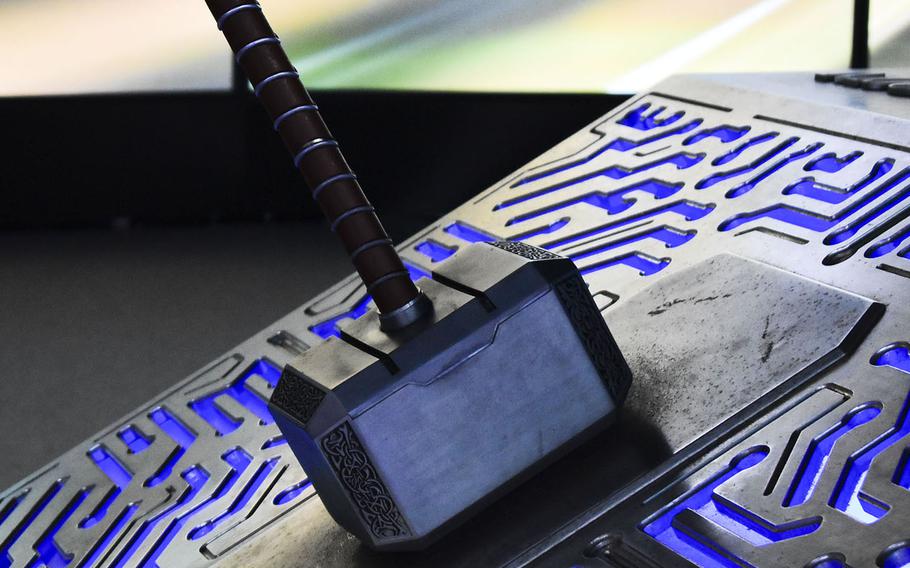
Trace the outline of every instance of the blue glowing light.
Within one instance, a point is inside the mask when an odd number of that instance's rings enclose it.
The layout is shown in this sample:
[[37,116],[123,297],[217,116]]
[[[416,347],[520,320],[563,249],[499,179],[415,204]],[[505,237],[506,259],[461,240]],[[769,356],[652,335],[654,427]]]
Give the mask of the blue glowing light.
[[415,250],[431,259],[433,263],[445,260],[454,255],[458,248],[457,246],[450,247],[442,244],[432,239],[428,239],[415,246]]
[[223,410],[211,396],[188,403],[188,406],[201,417],[216,431],[217,435],[222,436],[229,434],[239,428],[243,421],[243,417],[233,417]]
[[885,159],[874,164],[870,172],[851,186],[844,188],[818,183],[811,177],[801,179],[782,190],[784,195],[796,194],[803,195],[816,200],[834,204],[841,203],[852,195],[860,191],[885,175],[892,169],[895,160]]
[[143,483],[147,487],[153,487],[161,483],[170,476],[174,466],[194,441],[196,437],[194,433],[181,422],[169,411],[164,407],[158,407],[149,412],[149,418],[166,434],[177,444],[177,448],[168,457],[158,470]]
[[524,232],[510,237],[509,240],[514,240],[519,241],[529,239],[540,235],[553,233],[565,227],[570,221],[569,217],[565,217],[554,221],[550,223]]
[[103,445],[97,445],[88,450],[88,455],[98,468],[118,487],[122,489],[128,485],[131,481],[133,476],[125,466]]
[[[656,179],[648,179],[631,185],[608,192],[598,191],[591,192],[559,203],[513,217],[506,224],[512,225],[524,222],[534,218],[582,203],[605,210],[609,214],[616,214],[627,210],[637,202],[636,198],[629,198],[629,194],[639,191],[653,195],[655,199],[662,199],[674,195],[685,185],[680,182],[674,183],[666,182]],[[512,199],[498,206],[499,210],[510,207],[524,201],[524,199]]]
[[687,221],[692,221],[700,219],[711,213],[716,208],[714,204],[701,204],[686,200],[682,200],[643,212],[637,215],[627,217],[605,225],[568,236],[546,244],[543,248],[555,248],[599,234],[607,233],[624,226],[633,225],[645,220],[650,219],[668,213],[673,213],[681,216]]
[[29,492],[25,491],[6,502],[2,510],[0,510],[0,527],[7,520],[18,507]]
[[282,435],[278,435],[271,438],[265,441],[260,449],[264,450],[276,447],[287,444],[286,438]]
[[661,259],[653,260],[643,254],[636,252],[631,252],[623,255],[586,266],[579,269],[582,275],[585,275],[605,269],[621,265],[627,266],[637,270],[641,276],[649,276],[661,271],[670,264],[670,259]]
[[681,119],[685,115],[684,111],[679,111],[672,115],[663,119],[656,118],[667,108],[663,107],[658,107],[649,114],[644,113],[651,107],[651,103],[645,103],[629,112],[616,122],[619,124],[640,130],[645,131],[664,126],[667,126]]
[[218,403],[218,399],[225,396],[231,398],[257,417],[262,425],[269,425],[273,423],[273,419],[269,410],[267,401],[250,389],[247,384],[251,378],[257,376],[261,377],[272,387],[276,386],[281,374],[281,369],[264,359],[259,359],[238,378],[226,387],[209,394],[204,397],[190,402],[189,406],[217,431],[219,435],[226,435],[235,430],[241,425],[243,419],[235,419],[222,410]]
[[640,140],[631,140],[624,138],[618,138],[605,145],[601,146],[583,157],[558,166],[530,174],[513,183],[510,187],[513,188],[559,174],[588,163],[610,150],[621,152],[625,152],[643,147],[657,141],[689,132],[701,125],[703,119],[697,119],[673,129],[669,129]]
[[151,440],[140,430],[136,426],[130,425],[120,430],[117,435],[132,454],[139,454],[151,445]]
[[574,261],[580,260],[592,256],[637,242],[648,239],[653,239],[663,242],[667,248],[674,248],[682,245],[693,239],[696,233],[694,230],[690,231],[683,231],[664,225],[659,227],[653,228],[634,234],[630,236],[593,247],[576,253],[566,255]]
[[12,565],[12,559],[10,552],[17,541],[22,535],[35,521],[48,505],[60,491],[64,484],[63,480],[57,480],[50,487],[19,523],[0,545],[0,568],[10,568]]
[[674,519],[685,510],[700,510],[713,500],[715,490],[741,472],[753,467],[763,461],[768,454],[768,450],[764,448],[756,448],[733,459],[730,464],[702,485],[692,490],[642,528],[644,532],[668,548],[695,564],[703,568],[726,568],[742,566],[729,551],[720,550],[716,544],[710,546],[676,528],[673,524]]
[[115,487],[106,494],[93,511],[81,520],[79,524],[79,528],[88,529],[95,525],[105,517],[110,506],[121,492],[131,481],[133,476],[105,446],[97,445],[89,450],[88,455],[98,468],[114,483]]
[[92,489],[88,488],[79,491],[66,507],[54,520],[36,544],[34,548],[37,553],[35,560],[29,566],[41,565],[47,568],[65,568],[72,560],[72,555],[66,554],[60,549],[55,540],[56,535],[86,498]]
[[804,536],[816,531],[821,526],[821,520],[817,516],[781,526],[777,526],[757,517],[752,513],[714,494],[712,499],[695,511],[701,516],[713,522],[753,546],[759,547]]
[[721,231],[729,231],[745,224],[764,218],[774,219],[788,224],[795,225],[818,232],[827,231],[839,222],[861,209],[903,181],[910,176],[910,168],[907,168],[837,213],[832,216],[823,215],[810,211],[783,204],[777,204],[751,212],[739,214],[726,220],[717,229]]
[[876,366],[888,366],[906,373],[910,373],[910,345],[900,343],[892,346],[884,350],[873,358],[872,364]]
[[891,551],[883,558],[882,568],[905,568],[910,567],[910,546],[901,546]]
[[273,505],[284,505],[294,500],[308,488],[311,486],[311,483],[305,479],[279,492],[273,500]]
[[[348,319],[356,320],[366,314],[369,310],[372,299],[368,294],[360,298],[352,308],[342,313],[322,321],[310,327],[310,331],[317,335],[323,339],[327,339],[331,337],[338,337],[340,333],[337,325],[342,321]],[[431,274],[409,263],[404,263],[412,280],[416,281],[422,278],[430,278]],[[451,229],[457,225],[466,230],[474,230],[464,225],[457,223],[445,229],[448,232],[455,234]],[[490,236],[489,241],[497,240]]]
[[747,181],[732,189],[726,193],[726,198],[735,198],[745,194],[753,189],[761,182],[785,166],[810,154],[822,146],[822,142],[809,145],[802,149],[792,153],[786,157],[776,162],[768,168]]
[[862,488],[867,474],[874,459],[883,452],[897,443],[910,432],[910,415],[907,414],[910,397],[904,403],[896,423],[872,442],[851,456],[848,460],[829,501],[829,505],[842,511],[859,522],[869,524],[883,517],[891,509],[888,505],[863,492]]
[[240,493],[228,507],[228,508],[218,515],[191,530],[188,534],[189,540],[197,540],[205,536],[220,525],[244,508],[275,467],[279,458],[274,458],[263,463]]
[[683,145],[686,146],[697,143],[707,138],[714,137],[718,138],[723,143],[728,143],[737,140],[746,134],[751,130],[750,126],[737,127],[728,125],[722,125],[717,127],[705,129],[699,132],[694,134],[683,141]]
[[776,138],[779,133],[775,132],[770,132],[751,138],[730,151],[716,158],[712,161],[712,165],[717,166],[723,165],[728,163],[750,148]]
[[[144,542],[154,531],[159,524],[174,515],[185,505],[193,500],[200,492],[210,477],[209,473],[199,466],[193,466],[180,474],[188,486],[175,500],[158,512],[143,521],[116,559],[112,566],[121,568],[131,561]],[[157,558],[176,533],[172,524],[163,534],[146,555],[137,565],[143,568],[149,568],[157,566]]]
[[837,441],[850,432],[874,419],[880,412],[879,407],[858,407],[845,415],[839,423],[816,438],[812,440],[787,493],[783,502],[783,507],[798,506],[808,501],[821,477],[833,449]]
[[96,561],[112,542],[117,535],[119,535],[135,513],[138,508],[138,504],[131,504],[122,511],[101,538],[95,544],[90,550],[81,566],[95,566]]
[[824,238],[824,243],[828,245],[839,244],[855,236],[864,227],[880,217],[886,214],[898,205],[910,197],[910,186],[897,194],[884,203],[879,205],[868,213],[854,221],[832,232]]
[[[904,242],[910,239],[910,225],[904,229],[881,242],[877,243],[866,252],[866,256],[870,258],[877,258],[888,254],[901,247]],[[908,249],[899,254],[906,254],[910,251],[910,247]]]
[[833,173],[839,171],[863,155],[862,151],[855,151],[838,158],[835,153],[827,153],[807,163],[803,170],[807,171],[813,171],[818,170]]
[[[562,167],[561,171],[580,165],[593,159],[603,153],[609,150],[624,152],[642,147],[654,142],[673,136],[686,133],[698,127],[704,121],[701,119],[697,119],[676,128],[667,130],[641,140],[631,140],[621,137],[616,139],[599,149],[582,161],[576,162],[570,165]],[[548,175],[552,175],[557,172],[551,170]],[[534,179],[540,179],[538,176]],[[521,183],[528,183],[524,181]]]
[[473,243],[482,242],[492,242],[497,240],[495,237],[483,231],[460,222],[456,222],[444,228],[445,232],[467,242]]
[[666,165],[674,165],[679,170],[686,169],[695,165],[703,160],[705,153],[695,154],[684,152],[678,152],[632,168],[618,165],[612,165],[530,193],[510,199],[494,207],[496,211],[523,202],[538,198],[544,195],[558,191],[601,177],[607,177],[613,179],[620,179]]
[[744,174],[755,170],[781,153],[798,141],[798,137],[792,137],[785,140],[772,149],[748,164],[729,170],[712,174],[704,178],[695,184],[695,188],[700,190],[709,188],[718,183]]
[[[225,496],[236,485],[242,474],[251,464],[252,459],[246,452],[239,448],[235,448],[222,455],[222,459],[232,467],[227,475],[219,484],[215,492],[203,501],[190,509],[176,516],[155,543],[143,561],[142,566],[157,566],[157,559],[192,516],[206,508],[219,499]],[[193,479],[186,478],[190,484],[204,484],[208,477],[201,472],[191,472]]]

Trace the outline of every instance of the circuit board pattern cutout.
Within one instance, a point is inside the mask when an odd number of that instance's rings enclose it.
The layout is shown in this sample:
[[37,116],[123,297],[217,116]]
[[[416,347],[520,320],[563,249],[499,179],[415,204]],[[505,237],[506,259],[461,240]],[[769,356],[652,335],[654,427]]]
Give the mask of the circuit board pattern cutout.
[[[626,532],[626,544],[654,566],[675,565],[683,559],[700,566],[786,565],[796,557],[817,566],[866,565],[826,546],[842,531],[866,530],[882,538],[872,561],[887,567],[910,555],[891,522],[901,510],[909,511],[910,466],[904,452],[909,425],[903,400],[910,391],[906,347],[907,296],[889,298],[885,292],[910,286],[910,156],[901,150],[761,118],[748,110],[722,109],[652,93],[634,99],[400,246],[413,278],[420,279],[468,243],[515,239],[568,257],[577,263],[599,308],[605,312],[653,281],[720,252],[731,252],[811,276],[889,304],[889,312],[850,363],[855,382],[866,376],[884,376],[865,393],[845,381],[837,387],[814,386],[771,425],[797,434],[774,489],[766,496],[767,470],[780,462],[781,443],[762,441],[767,429],[756,431],[748,444],[701,463],[669,502],[650,499],[651,513],[640,514],[640,495],[627,496],[618,506],[631,507],[640,522]],[[285,363],[307,346],[338,333],[339,326],[368,312],[370,300],[353,276],[288,316],[213,364],[0,496],[0,566],[209,566],[229,558],[232,551],[268,534],[271,526],[287,515],[308,519],[318,498],[275,427],[266,403]],[[803,512],[818,503],[827,503],[825,514]]]

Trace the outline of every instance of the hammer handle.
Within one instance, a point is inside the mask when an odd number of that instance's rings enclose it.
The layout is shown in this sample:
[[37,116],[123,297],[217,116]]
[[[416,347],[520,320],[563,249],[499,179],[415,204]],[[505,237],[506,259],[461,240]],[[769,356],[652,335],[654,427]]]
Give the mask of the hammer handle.
[[257,0],[206,0],[211,12],[233,51],[238,62],[253,86],[255,94],[264,106],[313,195],[334,231],[340,238],[356,269],[381,313],[390,313],[412,302],[419,294],[398,254],[335,141],[267,20]]

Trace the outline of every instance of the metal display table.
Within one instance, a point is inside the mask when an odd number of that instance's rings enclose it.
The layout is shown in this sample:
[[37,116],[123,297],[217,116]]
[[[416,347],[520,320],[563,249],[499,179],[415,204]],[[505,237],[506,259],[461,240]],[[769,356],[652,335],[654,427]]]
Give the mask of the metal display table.
[[429,277],[434,265],[470,242],[507,238],[527,241],[576,260],[636,379],[620,423],[536,477],[426,552],[393,555],[370,552],[334,524],[280,436],[265,404],[285,362],[365,312],[370,300],[353,275],[0,495],[0,566],[522,566],[905,566],[910,558],[910,459],[910,398],[910,101],[842,78],[787,75],[674,77],[622,105],[399,246],[413,278]]

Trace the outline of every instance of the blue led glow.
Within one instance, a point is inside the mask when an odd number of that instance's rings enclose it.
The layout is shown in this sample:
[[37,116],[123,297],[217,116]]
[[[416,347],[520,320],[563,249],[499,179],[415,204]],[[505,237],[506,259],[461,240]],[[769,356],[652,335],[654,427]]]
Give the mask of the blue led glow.
[[[173,540],[189,519],[229,493],[252,462],[252,458],[240,448],[235,448],[222,455],[222,459],[232,467],[226,476],[218,485],[216,491],[200,503],[179,515],[174,511],[175,516],[147,554],[141,565],[145,567],[157,566],[157,560],[160,555]],[[195,472],[195,480],[187,480],[191,483],[205,483],[208,475],[203,472]]]
[[884,568],[905,568],[910,567],[910,546],[901,546],[891,551],[885,556],[881,565]]
[[445,232],[467,242],[473,243],[482,242],[492,242],[497,240],[495,237],[483,231],[470,226],[461,222],[456,222],[444,228]]
[[[849,457],[828,504],[842,511],[859,522],[869,524],[883,517],[889,509],[888,505],[861,491],[864,481],[874,459],[883,452],[896,444],[910,432],[910,395],[903,404],[896,423],[870,443]],[[899,359],[900,355],[892,355],[904,348],[900,345],[883,352],[872,361],[876,365],[890,365],[892,360]],[[910,365],[906,371],[910,373]]]
[[240,377],[224,388],[211,393],[202,398],[192,401],[189,406],[195,411],[221,435],[226,435],[235,430],[241,425],[242,419],[236,420],[225,413],[216,402],[222,397],[229,397],[238,403],[258,418],[261,425],[271,425],[273,421],[267,402],[247,386],[248,381],[255,376],[260,376],[272,387],[276,386],[281,374],[281,369],[264,359],[259,359],[243,373]]
[[653,260],[637,252],[631,252],[623,255],[587,266],[578,268],[582,275],[586,275],[594,272],[621,265],[627,266],[636,269],[641,276],[649,276],[661,271],[670,264],[670,259],[663,259]]
[[368,312],[372,299],[370,296],[364,296],[349,310],[338,315],[318,323],[310,327],[310,331],[324,339],[339,335],[337,324],[341,321],[347,319],[358,319]]
[[783,507],[798,506],[808,501],[821,477],[833,449],[837,441],[851,431],[869,422],[879,415],[881,408],[865,406],[854,409],[845,415],[839,423],[812,440],[783,501]]
[[777,204],[751,212],[740,213],[721,223],[717,230],[724,231],[729,231],[750,222],[765,218],[775,219],[788,224],[795,225],[818,232],[822,232],[830,229],[839,222],[861,209],[903,181],[910,176],[910,168],[907,168],[837,213],[832,216],[823,215],[807,210],[783,204]]
[[122,511],[104,534],[89,551],[81,565],[87,567],[95,566],[95,563],[101,555],[111,543],[117,535],[119,535],[135,513],[138,508],[138,504],[131,504]]
[[510,237],[509,240],[518,241],[524,240],[541,235],[554,233],[566,226],[570,222],[570,218],[564,217],[547,224]]
[[[338,324],[342,321],[348,319],[358,319],[367,313],[369,310],[372,299],[368,294],[359,299],[351,309],[340,314],[322,321],[310,327],[310,331],[322,338],[326,339],[339,336]],[[404,264],[409,273],[412,280],[416,281],[422,278],[430,278],[431,274],[409,263]],[[453,227],[458,225],[461,229],[475,231],[465,225],[455,223],[444,230],[461,238],[461,234],[455,234]],[[489,241],[497,240],[490,236]]]
[[786,157],[776,162],[768,168],[747,181],[732,189],[726,193],[726,198],[735,198],[745,194],[753,189],[762,181],[769,177],[774,173],[790,163],[800,159],[810,154],[822,146],[822,142],[809,145],[802,149],[792,153]]
[[910,197],[910,186],[897,194],[884,203],[877,206],[871,211],[858,219],[832,232],[824,240],[825,245],[839,244],[855,236],[861,229],[880,217],[886,214],[898,205]]
[[445,260],[454,255],[458,248],[457,246],[449,247],[431,239],[429,239],[420,243],[414,247],[416,251],[430,258],[433,263]]
[[307,480],[305,479],[279,492],[273,500],[273,505],[284,505],[294,500],[308,488],[312,484]]
[[734,458],[729,465],[700,486],[693,489],[675,502],[642,528],[644,532],[665,546],[698,566],[705,568],[721,568],[738,567],[743,565],[733,560],[734,556],[729,551],[722,551],[716,546],[710,546],[696,539],[673,526],[674,518],[685,510],[699,510],[713,500],[714,491],[723,484],[738,474],[758,464],[768,456],[767,448],[755,448]]
[[286,438],[282,435],[278,435],[267,440],[262,445],[261,449],[264,450],[276,447],[287,444]]
[[98,468],[116,485],[121,489],[129,485],[132,479],[132,475],[126,467],[103,445],[97,445],[88,450],[88,455]]
[[[180,473],[187,485],[186,489],[180,494],[178,498],[140,524],[139,528],[134,534],[117,557],[112,567],[121,568],[131,561],[145,540],[151,535],[158,524],[175,514],[186,504],[192,501],[201,490],[210,477],[207,471],[199,466],[194,466]],[[169,526],[146,556],[137,564],[143,568],[157,567],[156,559],[176,532]]]
[[699,515],[709,520],[753,546],[758,547],[793,539],[810,534],[818,529],[821,525],[821,518],[814,517],[781,526],[777,526],[759,518],[754,514],[714,494],[714,497],[696,511]]
[[636,224],[644,220],[649,219],[668,213],[673,213],[681,216],[688,221],[698,220],[711,213],[716,208],[714,204],[701,204],[686,200],[682,200],[643,212],[637,215],[627,217],[605,225],[568,236],[545,244],[543,248],[555,248],[599,234],[607,233],[621,227]]
[[132,454],[138,454],[148,448],[152,441],[140,430],[136,426],[130,425],[120,430],[117,435]]
[[147,487],[153,487],[161,483],[170,476],[174,466],[187,449],[195,441],[196,435],[164,407],[158,407],[149,412],[149,418],[166,434],[177,444],[177,448],[172,452],[158,470],[143,483]]
[[35,521],[48,505],[60,491],[64,484],[60,479],[51,485],[50,487],[25,516],[8,535],[6,539],[0,545],[0,568],[10,568],[12,565],[12,559],[10,551],[17,541],[22,535]]
[[751,138],[730,151],[716,158],[712,161],[712,165],[717,166],[723,165],[728,163],[750,148],[776,138],[779,133],[775,132],[770,132]]
[[588,163],[610,150],[621,152],[625,152],[643,147],[657,141],[689,132],[702,124],[702,119],[697,119],[673,129],[669,129],[640,140],[631,140],[624,138],[618,138],[605,145],[601,146],[583,157],[561,165],[528,175],[513,183],[510,187],[513,188],[564,172]]
[[637,242],[648,239],[653,239],[663,242],[667,248],[674,248],[682,245],[693,239],[696,233],[694,230],[690,231],[682,231],[665,225],[634,234],[630,236],[596,246],[579,252],[566,255],[574,261],[580,260],[592,256]]
[[772,149],[748,164],[729,170],[712,174],[704,178],[695,184],[695,188],[700,190],[709,188],[716,184],[755,170],[781,153],[798,141],[798,137],[792,137],[785,140]]
[[493,210],[498,210],[540,197],[544,195],[558,191],[601,177],[607,177],[613,179],[620,179],[666,165],[674,165],[679,170],[686,169],[695,165],[703,160],[705,153],[695,154],[684,152],[679,152],[652,161],[633,168],[616,165],[609,166],[527,194],[513,198],[495,206]]
[[839,171],[863,155],[862,151],[855,151],[838,158],[835,153],[827,153],[807,163],[803,170],[807,171],[814,171],[818,170],[833,173]]
[[[886,239],[876,244],[868,249],[866,256],[870,258],[877,258],[888,254],[901,247],[904,242],[910,239],[910,226],[907,226],[906,228]],[[906,254],[906,250],[900,254]]]
[[220,514],[208,520],[189,531],[188,536],[189,540],[197,540],[205,536],[243,509],[249,502],[268,477],[278,462],[280,458],[273,458],[263,463],[257,470],[253,476],[230,505]]
[[[650,179],[608,192],[598,191],[590,192],[574,198],[539,209],[513,217],[505,224],[512,225],[524,222],[534,218],[582,203],[605,210],[609,214],[615,214],[625,211],[634,205],[638,199],[629,197],[633,193],[639,191],[653,195],[655,199],[662,199],[674,195],[685,185],[681,182],[675,183],[666,182],[656,179]],[[505,202],[497,207],[503,209],[517,204],[525,200],[519,199]]]
[[876,366],[888,366],[906,373],[910,373],[910,345],[902,343],[898,343],[882,351],[873,358],[872,364]]
[[869,173],[852,185],[846,188],[842,188],[817,182],[811,177],[801,179],[782,190],[784,195],[795,194],[803,195],[816,200],[835,204],[840,203],[879,179],[888,173],[893,168],[894,160],[886,159],[875,163]]
[[88,455],[96,465],[115,485],[104,497],[90,514],[83,518],[79,524],[79,528],[88,529],[95,525],[105,517],[110,506],[121,492],[131,481],[133,476],[105,446],[97,445],[89,450]]
[[646,103],[630,111],[623,117],[617,121],[619,124],[644,131],[650,130],[658,127],[667,126],[681,119],[685,115],[684,111],[679,111],[668,117],[661,119],[656,118],[667,108],[663,107],[658,107],[649,114],[645,114],[647,110],[651,107],[651,103]]
[[36,566],[41,565],[47,568],[65,568],[72,560],[72,555],[64,553],[59,547],[55,540],[56,535],[86,498],[92,489],[88,488],[79,491],[66,507],[54,520],[34,547],[37,555],[28,566]]
[[723,125],[712,128],[708,128],[694,134],[683,141],[683,145],[686,146],[697,143],[707,138],[714,137],[718,138],[723,143],[728,143],[737,140],[746,134],[751,130],[750,126],[737,127],[728,125]]
[[18,507],[29,491],[25,491],[14,497],[8,500],[4,505],[2,510],[0,510],[0,527],[7,520]]
[[211,396],[188,403],[188,406],[201,417],[216,431],[217,435],[222,436],[229,434],[239,428],[243,421],[243,417],[234,417],[230,415],[219,406]]
[[149,418],[176,443],[183,448],[187,448],[194,442],[196,437],[194,433],[174,416],[171,412],[164,407],[158,407],[149,412]]

